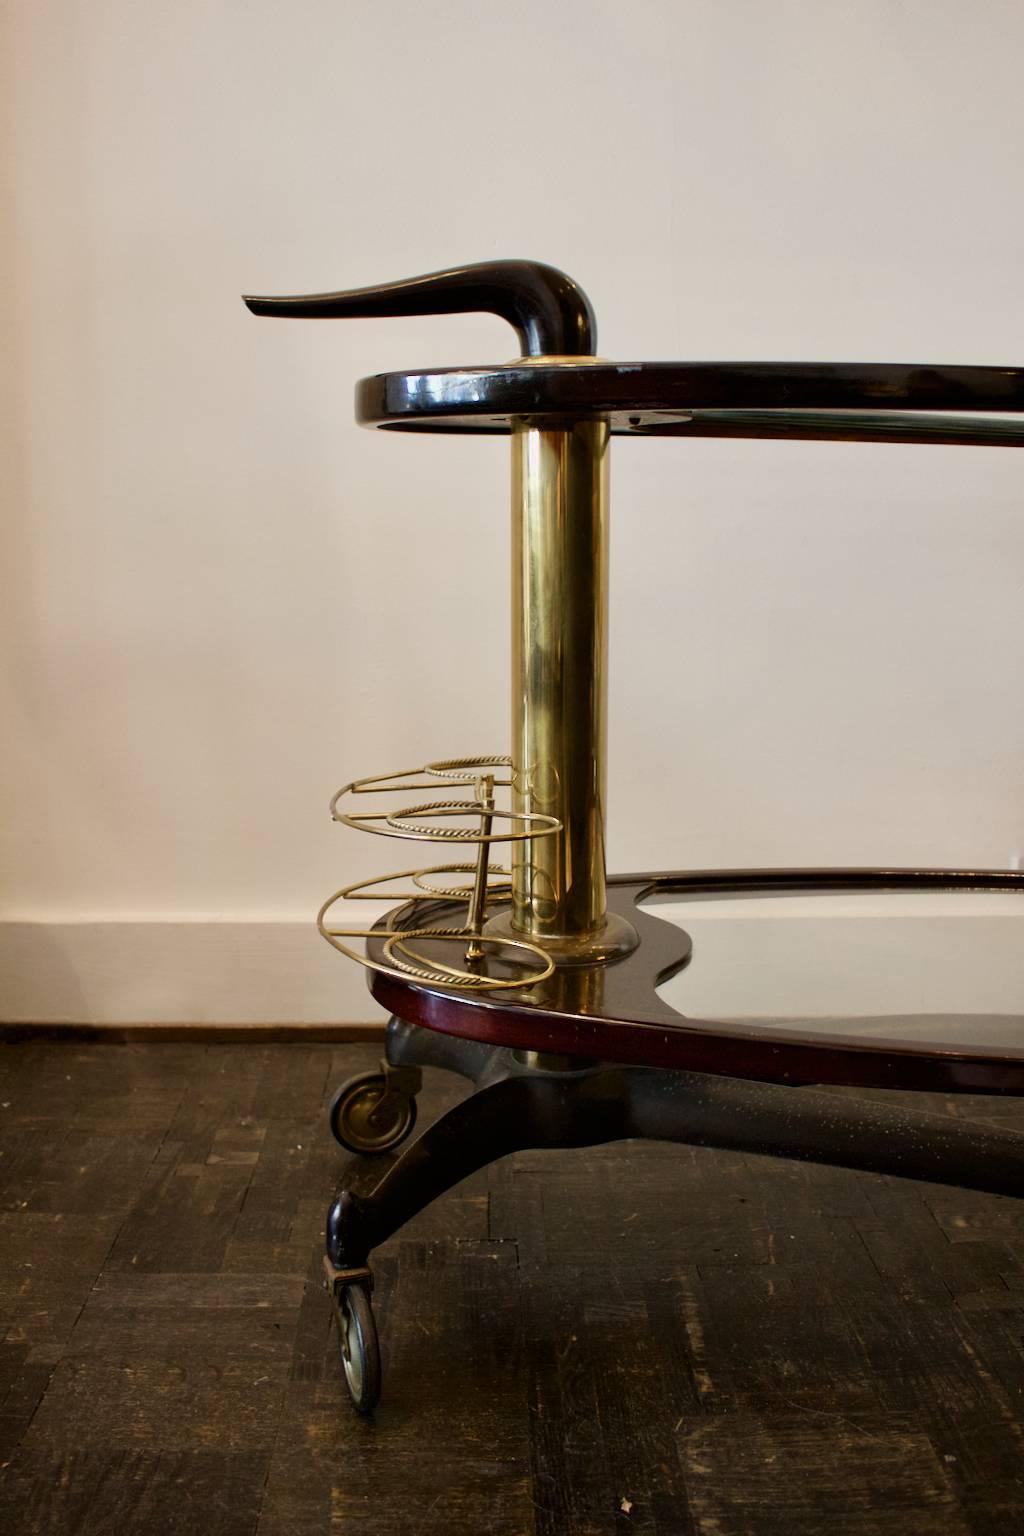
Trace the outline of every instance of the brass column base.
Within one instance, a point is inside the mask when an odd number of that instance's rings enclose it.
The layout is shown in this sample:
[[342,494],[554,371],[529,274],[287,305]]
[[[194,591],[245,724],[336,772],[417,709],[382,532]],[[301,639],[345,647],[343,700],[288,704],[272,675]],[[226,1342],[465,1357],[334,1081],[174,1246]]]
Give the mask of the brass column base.
[[590,935],[527,935],[513,925],[511,909],[505,909],[498,912],[484,924],[484,933],[490,937],[524,940],[536,945],[551,959],[557,968],[593,966],[610,963],[633,952],[640,942],[638,933],[631,923],[619,914],[608,912],[600,928]]

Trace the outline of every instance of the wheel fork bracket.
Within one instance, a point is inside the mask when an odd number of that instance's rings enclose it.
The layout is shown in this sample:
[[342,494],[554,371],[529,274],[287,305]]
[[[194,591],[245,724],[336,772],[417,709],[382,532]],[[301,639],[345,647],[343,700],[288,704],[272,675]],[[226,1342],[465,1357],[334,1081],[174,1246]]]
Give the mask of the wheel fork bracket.
[[324,1289],[334,1295],[339,1295],[341,1291],[355,1284],[365,1284],[368,1291],[373,1292],[373,1276],[371,1270],[366,1266],[339,1268],[334,1265],[325,1253],[322,1260],[324,1272]]

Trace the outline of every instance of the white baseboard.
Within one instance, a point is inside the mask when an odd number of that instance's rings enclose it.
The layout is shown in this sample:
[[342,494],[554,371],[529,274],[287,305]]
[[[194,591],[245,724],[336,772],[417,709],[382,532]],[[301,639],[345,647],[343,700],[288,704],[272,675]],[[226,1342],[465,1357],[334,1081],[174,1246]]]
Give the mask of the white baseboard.
[[[733,1017],[781,1014],[972,1011],[1019,1015],[1024,1009],[1024,903],[1014,893],[952,892],[678,901],[652,903],[652,912],[690,929],[695,941],[694,963],[664,990],[667,1002],[692,1016]],[[365,970],[329,949],[310,920],[127,920],[0,921],[0,1023],[126,1025],[319,1025],[384,1023],[385,1015],[368,994]],[[365,925],[378,914],[362,902],[334,912],[337,922]]]
[[[98,921],[0,921],[0,1021],[13,1023],[178,1024],[279,1024],[383,1021],[386,1017],[367,992],[366,971],[330,949],[310,921],[150,920],[106,920]],[[353,921],[366,923],[366,908],[357,913]]]

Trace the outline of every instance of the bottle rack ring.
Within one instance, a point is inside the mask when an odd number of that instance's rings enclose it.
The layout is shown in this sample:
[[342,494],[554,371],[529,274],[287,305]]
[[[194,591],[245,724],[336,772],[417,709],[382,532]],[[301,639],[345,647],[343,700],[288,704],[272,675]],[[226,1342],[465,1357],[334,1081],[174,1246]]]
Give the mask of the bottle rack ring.
[[[477,783],[482,775],[501,768],[507,768],[511,774],[512,761],[510,756],[496,756],[486,757],[473,757],[445,759],[425,764],[422,771],[426,774],[435,778],[464,783]],[[512,782],[511,778],[505,780],[494,777],[495,787],[510,787]]]
[[[438,827],[413,819],[424,816],[434,818],[481,816],[480,802],[462,801],[439,801],[421,804],[385,815],[386,827],[396,836],[474,844],[522,841],[532,837],[552,835],[560,829],[561,824],[556,818],[538,813],[515,812],[493,808],[485,812],[489,818],[526,824],[519,830],[482,833],[473,829]],[[365,830],[384,830],[379,827]]]
[[[514,990],[546,980],[555,971],[553,962],[540,947],[523,940],[474,933],[469,927],[358,928],[328,926],[328,915],[334,904],[345,897],[345,891],[338,891],[325,902],[317,918],[319,932],[336,950],[369,970],[406,979],[411,976],[426,982],[468,990]],[[464,949],[470,941],[500,952],[512,951],[532,957],[535,963],[528,973],[514,977],[497,977],[482,970],[473,971],[424,956],[408,947],[411,941],[436,941],[457,944]],[[380,961],[351,947],[344,939],[364,939],[371,936],[384,941],[383,951],[387,961]]]

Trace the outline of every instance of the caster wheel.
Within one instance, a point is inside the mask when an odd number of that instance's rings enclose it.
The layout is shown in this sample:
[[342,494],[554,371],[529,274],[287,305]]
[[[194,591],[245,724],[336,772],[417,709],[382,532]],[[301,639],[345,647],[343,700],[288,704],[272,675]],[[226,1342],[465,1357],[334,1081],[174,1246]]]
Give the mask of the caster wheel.
[[371,1071],[352,1078],[338,1090],[330,1106],[329,1120],[332,1133],[341,1146],[354,1153],[377,1153],[392,1149],[402,1143],[413,1130],[416,1119],[416,1100],[389,1084],[384,1073]]
[[359,1282],[337,1288],[334,1298],[339,1337],[339,1348],[344,1376],[353,1405],[358,1412],[369,1415],[377,1405],[381,1392],[381,1364],[378,1337],[368,1290],[366,1283]]

